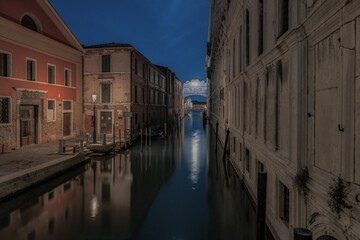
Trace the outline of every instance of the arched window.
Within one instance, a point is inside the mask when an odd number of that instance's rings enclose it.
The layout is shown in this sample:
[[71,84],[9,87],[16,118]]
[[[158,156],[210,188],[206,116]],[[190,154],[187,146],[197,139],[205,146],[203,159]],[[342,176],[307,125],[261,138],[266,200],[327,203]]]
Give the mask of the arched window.
[[22,18],[21,23],[21,25],[36,32],[38,32],[38,28],[36,23],[35,22],[30,16],[26,15]]

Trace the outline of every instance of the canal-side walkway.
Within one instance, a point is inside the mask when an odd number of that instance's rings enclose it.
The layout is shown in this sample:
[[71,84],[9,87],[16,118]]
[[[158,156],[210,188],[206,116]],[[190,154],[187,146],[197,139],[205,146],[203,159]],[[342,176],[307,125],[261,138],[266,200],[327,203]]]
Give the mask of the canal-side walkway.
[[87,161],[86,153],[76,153],[68,152],[58,155],[59,141],[47,143],[31,145],[0,154],[0,201],[17,193],[25,190],[50,178],[58,175],[70,169],[80,165]]

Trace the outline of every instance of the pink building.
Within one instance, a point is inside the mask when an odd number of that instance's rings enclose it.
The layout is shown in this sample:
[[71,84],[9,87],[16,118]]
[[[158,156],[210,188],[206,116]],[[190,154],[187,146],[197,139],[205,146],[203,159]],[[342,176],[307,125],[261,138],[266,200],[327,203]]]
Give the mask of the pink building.
[[27,145],[41,143],[55,140],[62,138],[74,136],[79,133],[82,126],[82,79],[82,58],[83,52],[82,47],[47,0],[0,0],[0,140],[0,146],[6,150],[17,148]]

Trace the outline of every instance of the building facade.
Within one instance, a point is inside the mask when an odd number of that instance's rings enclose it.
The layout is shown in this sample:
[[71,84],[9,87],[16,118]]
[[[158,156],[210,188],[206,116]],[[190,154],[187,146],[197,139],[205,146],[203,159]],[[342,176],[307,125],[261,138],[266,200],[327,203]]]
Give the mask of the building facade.
[[[299,227],[306,228],[312,231],[314,239],[360,239],[359,189],[360,177],[360,149],[355,147],[360,144],[360,97],[359,78],[360,30],[360,1],[310,0],[291,1],[287,0],[264,1],[260,0],[238,1],[212,0],[209,27],[209,33],[206,63],[210,87],[209,102],[211,122],[214,127],[218,123],[221,142],[225,143],[226,131],[230,130],[229,138],[230,158],[238,169],[253,200],[257,201],[257,172],[267,172],[267,225],[276,239],[293,239],[293,229]],[[350,193],[340,200],[333,197],[334,189]],[[307,187],[301,187],[296,179],[306,179],[308,173],[309,179],[305,182]],[[331,202],[339,207],[337,212]],[[338,187],[344,183],[344,188]]]
[[27,145],[47,142],[62,138],[71,137],[80,133],[82,126],[81,112],[82,108],[82,94],[81,90],[82,70],[82,47],[52,7],[48,1],[44,0],[23,1],[17,0],[10,1],[0,0],[0,7],[0,125],[0,146],[5,151]]
[[[139,52],[129,44],[110,43],[85,47],[84,68],[84,95],[85,117],[85,131],[92,134],[93,130],[94,104],[95,106],[95,123],[96,133],[100,135],[105,134],[112,135],[114,132],[117,137],[120,134],[129,138],[136,137],[142,129],[151,127],[153,129],[164,127],[168,115],[166,99],[166,75],[156,66],[149,61]],[[93,103],[92,96],[95,93],[98,99]]]
[[174,117],[175,117],[177,122],[179,122],[182,118],[184,115],[184,98],[182,92],[183,94],[183,84],[181,80],[175,75],[174,78]]

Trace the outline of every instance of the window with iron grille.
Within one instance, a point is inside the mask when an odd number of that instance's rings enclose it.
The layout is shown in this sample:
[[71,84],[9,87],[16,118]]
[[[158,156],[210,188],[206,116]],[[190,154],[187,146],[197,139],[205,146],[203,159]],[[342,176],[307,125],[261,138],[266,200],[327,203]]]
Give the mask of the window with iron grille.
[[55,112],[55,108],[56,104],[55,100],[47,100],[47,121],[55,121],[55,116],[56,116]]
[[5,124],[10,123],[10,98],[8,97],[0,97],[0,124]]
[[110,72],[110,63],[111,63],[110,59],[110,55],[103,55],[102,58],[102,72]]
[[281,181],[279,184],[279,215],[280,219],[282,219],[287,226],[289,222],[289,190]]
[[101,102],[104,103],[110,103],[111,97],[111,84],[109,83],[102,83],[101,86]]
[[63,110],[72,110],[72,101],[64,101],[63,104]]
[[289,0],[279,0],[278,12],[279,12],[278,20],[278,29],[279,29],[278,33],[278,37],[282,36],[284,33],[288,31],[289,27]]
[[55,73],[56,69],[54,65],[48,65],[48,83],[53,84],[55,84]]
[[10,75],[10,54],[5,53],[1,52],[0,53],[0,76],[7,77],[11,76]]
[[27,59],[27,80],[34,81],[36,80],[36,61],[31,59]]
[[249,149],[246,149],[245,162],[246,171],[250,172],[250,153]]
[[264,26],[263,21],[264,11],[264,7],[263,0],[259,0],[259,4],[258,9],[259,9],[259,13],[258,18],[259,16],[258,22],[259,20],[258,31],[258,55],[261,55],[263,52],[263,36]]
[[64,72],[64,85],[67,86],[71,86],[71,70],[69,69],[65,69]]

